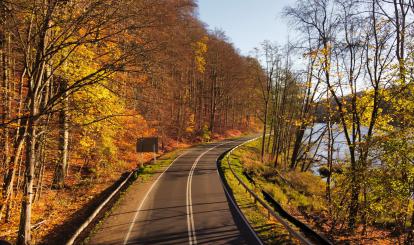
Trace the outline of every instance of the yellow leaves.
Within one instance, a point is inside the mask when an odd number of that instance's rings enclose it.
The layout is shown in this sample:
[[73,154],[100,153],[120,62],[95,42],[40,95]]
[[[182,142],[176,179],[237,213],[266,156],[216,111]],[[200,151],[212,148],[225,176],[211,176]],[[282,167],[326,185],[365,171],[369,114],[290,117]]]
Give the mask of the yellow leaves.
[[[110,91],[99,84],[95,84],[88,87],[84,88],[73,95],[73,101],[77,106],[77,110],[72,111],[72,121],[80,126],[80,132],[81,138],[76,153],[83,157],[90,156],[92,151],[95,157],[101,160],[105,159],[109,159],[115,156],[117,149],[115,145],[116,135],[119,131],[122,125],[121,118],[115,116],[125,113],[124,112],[126,106],[124,102]],[[107,82],[101,82],[108,86]]]
[[75,52],[70,54],[69,58],[65,59],[69,54],[70,50],[63,50],[57,57],[55,61],[56,63],[64,61],[63,65],[59,67],[61,68],[56,72],[62,79],[68,80],[69,85],[76,81],[93,73],[99,68],[99,64],[96,62],[95,58],[96,54],[88,47],[82,44]]
[[393,91],[394,95],[395,96],[390,97],[390,102],[389,102],[392,106],[392,111],[393,109],[395,115],[398,120],[404,124],[408,123],[409,125],[414,119],[414,99],[413,94],[414,90],[412,85],[407,85],[404,90],[399,88],[397,91]]
[[[374,90],[368,90],[363,93],[357,95],[356,100],[356,109],[354,112],[352,105],[351,97],[346,97],[341,100],[342,106],[342,111],[344,115],[345,122],[348,128],[352,128],[352,124],[359,123],[364,127],[368,127],[373,122],[375,123],[374,130],[376,136],[382,136],[388,132],[392,131],[395,128],[392,124],[393,118],[389,110],[387,111],[384,110],[384,105],[389,105],[391,96],[390,90],[382,89],[378,91],[377,107],[376,115],[373,115],[374,111],[374,98],[375,94]],[[358,123],[356,119],[354,116],[358,116]],[[339,110],[337,106],[335,110]]]
[[186,129],[185,128],[186,133],[193,133],[195,130],[195,115],[193,114],[191,114],[188,121],[188,125]]
[[297,127],[300,127],[302,125],[302,121],[298,119],[299,120],[293,120],[292,124]]
[[320,49],[320,53],[324,56],[326,56],[324,57],[330,56],[332,47],[330,47],[332,46],[328,44],[326,47]]
[[[309,57],[309,59],[314,61],[314,62],[313,66],[322,68],[325,72],[330,72],[332,64],[331,63],[331,58],[332,48],[330,44],[327,44],[327,47],[324,48],[314,49],[309,52],[304,54],[303,56],[305,57]],[[338,77],[341,78],[341,74],[338,74]]]
[[99,49],[99,53],[102,54],[107,54],[105,55],[99,55],[100,59],[100,62],[111,63],[113,63],[113,61],[119,59],[122,55],[122,51],[116,42],[106,42],[105,44],[100,46]]
[[324,56],[330,56],[331,52],[331,45],[327,45],[327,47],[326,48],[314,49],[309,52],[304,54],[305,58],[307,56],[313,59],[315,59],[321,55]]
[[203,38],[192,45],[195,53],[195,62],[197,70],[198,71],[203,74],[205,71],[206,62],[206,58],[205,56],[208,50],[208,46],[207,44],[208,40],[209,40],[207,36],[204,36]]
[[91,148],[95,146],[95,141],[91,138],[87,136],[85,136],[80,139],[79,144],[82,148],[87,149]]
[[205,71],[206,62],[204,58],[205,57],[196,56],[195,58],[196,66],[198,71],[203,74]]
[[196,43],[198,48],[199,49],[195,52],[198,54],[205,54],[208,50],[207,41],[208,43],[209,39],[208,36],[204,36],[203,38]]

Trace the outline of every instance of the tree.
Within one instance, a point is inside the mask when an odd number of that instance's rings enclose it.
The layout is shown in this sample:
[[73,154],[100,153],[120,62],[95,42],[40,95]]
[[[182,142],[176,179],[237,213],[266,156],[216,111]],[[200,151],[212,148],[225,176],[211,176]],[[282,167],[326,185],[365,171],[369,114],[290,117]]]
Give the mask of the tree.
[[265,144],[267,132],[269,108],[269,104],[271,100],[272,91],[275,84],[275,79],[277,79],[278,74],[280,71],[281,61],[278,46],[269,42],[270,41],[266,41],[262,43],[262,48],[259,50],[257,50],[257,59],[261,62],[264,67],[263,69],[266,77],[263,77],[263,70],[256,70],[257,82],[261,90],[261,94],[263,102],[263,113],[262,120],[263,126],[261,155],[262,161],[264,161],[265,149]]
[[[13,21],[18,24],[13,31],[15,35],[21,37],[18,44],[20,49],[24,51],[25,61],[24,65],[27,69],[27,94],[26,101],[28,108],[23,119],[23,125],[27,124],[26,140],[24,193],[22,203],[20,224],[18,240],[18,244],[28,244],[30,240],[31,207],[33,200],[34,173],[36,164],[36,157],[39,129],[39,123],[43,117],[55,109],[62,101],[64,94],[73,92],[84,86],[98,81],[117,70],[121,60],[119,56],[106,62],[102,59],[102,65],[87,75],[73,82],[65,91],[63,90],[51,96],[46,103],[42,103],[45,89],[49,86],[54,75],[60,69],[72,52],[76,51],[80,46],[92,44],[97,41],[109,39],[114,33],[109,32],[107,17],[117,14],[117,9],[108,12],[106,8],[108,3],[104,1],[96,2],[81,6],[81,2],[74,1],[70,3],[65,3],[57,1],[51,1],[43,3],[34,2],[30,4],[21,3],[22,9],[13,9]],[[67,16],[61,14],[68,9],[84,7],[86,11]],[[27,8],[31,10],[26,18],[19,18]],[[101,22],[95,22],[92,18],[101,18]],[[56,61],[57,54],[66,53],[61,56]],[[85,25],[89,29],[82,29]],[[109,21],[115,21],[114,17]]]
[[[346,174],[349,183],[348,228],[353,232],[358,225],[359,219],[365,227],[367,220],[367,208],[369,201],[369,187],[364,180],[373,167],[372,163],[376,160],[372,153],[376,143],[376,139],[383,132],[390,132],[391,126],[391,117],[384,112],[391,99],[398,94],[406,94],[409,85],[406,65],[409,64],[406,44],[409,7],[405,1],[371,1],[367,2],[353,1],[345,1],[314,0],[310,1],[299,1],[294,8],[287,8],[285,12],[293,21],[305,40],[309,40],[312,56],[311,63],[320,71],[316,77],[312,69],[308,69],[308,75],[314,77],[324,85],[317,93],[327,92],[325,101],[327,114],[328,132],[328,152],[329,174],[331,171],[333,135],[331,122],[340,125],[341,131],[344,135],[349,156],[349,167]],[[295,143],[291,165],[294,169],[297,159],[300,140]],[[301,139],[301,129],[296,139]],[[329,182],[326,193],[330,192]],[[327,181],[331,180],[330,173]]]
[[[109,175],[108,172],[124,171],[132,168],[136,156],[131,152],[129,143],[142,136],[163,135],[163,143],[171,145],[170,140],[194,141],[203,136],[207,139],[231,129],[243,130],[254,124],[257,107],[244,99],[253,100],[258,91],[252,83],[252,71],[247,60],[254,60],[240,55],[223,33],[208,31],[196,17],[194,1],[183,0],[163,1],[148,0],[130,1],[101,0],[97,1],[36,1],[18,0],[13,2],[1,0],[0,47],[1,95],[0,122],[1,147],[0,180],[3,184],[0,206],[0,222],[7,222],[15,217],[12,213],[22,209],[17,244],[28,244],[32,240],[31,228],[33,203],[45,201],[41,193],[59,192],[64,196],[71,188],[61,191],[72,183],[80,184],[86,177],[96,184],[101,176]],[[20,204],[15,200],[22,195]],[[45,178],[54,175],[53,180]]]

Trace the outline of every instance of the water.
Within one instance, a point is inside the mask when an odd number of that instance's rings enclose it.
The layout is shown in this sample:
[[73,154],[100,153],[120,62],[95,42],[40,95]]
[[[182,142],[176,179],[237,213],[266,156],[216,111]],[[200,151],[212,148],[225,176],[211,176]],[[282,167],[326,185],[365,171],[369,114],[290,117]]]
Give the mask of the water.
[[[326,129],[327,125],[324,123],[316,123],[312,128],[308,128],[305,132],[304,138],[303,142],[309,142],[309,136],[313,146],[312,146],[308,154],[309,159],[313,157],[315,163],[312,169],[315,173],[320,165],[326,164],[328,155],[328,135]],[[333,149],[333,158],[334,162],[343,162],[349,160],[349,150],[344,132],[341,125],[335,124],[332,126],[333,130],[333,136],[334,140]],[[362,135],[366,135],[368,131],[368,127],[364,127],[360,130]]]

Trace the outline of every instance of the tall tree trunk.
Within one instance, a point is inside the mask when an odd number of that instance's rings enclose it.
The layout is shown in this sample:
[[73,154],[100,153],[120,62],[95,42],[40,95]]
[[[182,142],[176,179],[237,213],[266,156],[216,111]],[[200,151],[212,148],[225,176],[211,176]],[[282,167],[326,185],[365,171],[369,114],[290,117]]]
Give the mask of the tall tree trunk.
[[[5,3],[0,3],[0,8],[2,12],[1,20],[1,24],[3,31],[0,35],[0,53],[1,71],[2,83],[0,92],[2,101],[2,123],[5,124],[10,120],[11,108],[11,97],[12,93],[11,91],[12,87],[10,83],[10,62],[9,62],[11,54],[11,38],[10,34],[7,30],[7,23],[6,8]],[[9,206],[10,198],[13,188],[12,184],[7,184],[10,180],[10,171],[15,169],[10,169],[11,162],[10,141],[10,129],[8,125],[2,128],[3,133],[2,141],[1,150],[3,154],[0,167],[4,168],[4,178],[2,198],[3,198],[2,203],[0,206],[0,220],[2,219],[2,215],[4,212],[5,208]]]
[[[214,78],[212,80],[212,84],[210,94],[211,98],[210,99],[210,120],[209,131],[212,133],[215,127],[215,121],[216,103],[216,90],[217,78],[217,74],[214,74]],[[216,72],[217,71],[213,72],[216,73]]]
[[69,140],[68,109],[69,105],[68,98],[68,94],[66,93],[67,85],[67,81],[61,81],[60,87],[61,91],[64,95],[62,103],[62,108],[59,113],[59,162],[54,174],[53,187],[59,189],[64,188],[65,178],[68,172],[68,144]]
[[269,135],[269,139],[267,143],[266,150],[268,153],[270,150],[271,141],[270,139],[274,133],[272,133],[274,130],[274,118],[273,113],[269,113],[272,115],[270,123]]
[[264,112],[263,129],[262,138],[261,155],[261,159],[262,163],[264,161],[265,147],[266,135],[267,127],[268,109],[268,101],[266,101],[265,104]]
[[[17,177],[17,181],[16,188],[18,191],[19,187],[20,167],[22,159],[21,156],[25,140],[25,136],[27,128],[27,120],[23,118],[17,120],[18,129],[15,134],[13,141],[13,149],[8,167],[8,171],[3,184],[3,190],[4,206],[0,206],[0,221],[2,215],[5,209],[5,223],[10,219],[13,201],[12,199],[13,195],[13,190],[14,184],[16,177],[16,173],[18,173]],[[23,105],[23,79],[26,73],[26,70],[24,70],[20,78],[19,90],[19,94],[17,108],[16,113],[17,117],[21,117],[22,113]]]
[[36,157],[35,150],[36,152],[36,122],[35,115],[37,115],[37,105],[36,96],[32,96],[30,104],[30,116],[28,120],[28,129],[26,139],[26,146],[24,186],[24,191],[22,199],[20,222],[17,243],[19,245],[25,245],[30,244],[31,238],[31,224],[33,193],[34,174]]
[[303,124],[301,124],[299,130],[296,131],[295,137],[295,141],[291,158],[290,167],[292,170],[296,168],[298,157],[300,152],[299,152],[302,142],[304,136],[305,130],[306,129]]
[[15,180],[16,172],[18,169],[18,164],[20,160],[21,153],[24,145],[24,135],[26,130],[25,126],[21,126],[21,127],[18,133],[18,137],[15,139],[14,146],[13,154],[10,161],[10,165],[3,184],[3,203],[0,207],[0,221],[3,213],[6,211],[5,216],[5,221],[8,222],[10,215],[12,200],[11,200],[13,193],[13,189]]
[[328,200],[329,206],[331,203],[331,181],[332,171],[333,161],[334,141],[332,125],[332,119],[331,117],[332,113],[330,104],[330,100],[329,91],[327,91],[327,98],[328,116],[327,129],[328,137],[328,141],[327,145],[328,147],[327,151],[328,155],[327,156],[328,174],[326,182],[326,199]]
[[348,226],[350,231],[352,232],[355,230],[356,226],[357,217],[359,208],[359,198],[360,188],[358,175],[357,171],[358,171],[356,158],[355,157],[355,151],[354,149],[350,151],[351,159],[351,198],[349,208]]
[[[4,32],[0,32],[0,59],[2,71],[1,75],[2,79],[2,91],[0,90],[2,97],[2,121],[4,125],[10,118],[11,106],[10,101],[11,103],[10,94],[11,96],[10,73],[10,68],[9,64],[10,54],[10,35],[7,30],[7,23],[6,8],[5,4],[0,2],[0,8],[3,13],[0,17],[2,22],[1,25]],[[2,147],[3,155],[2,163],[3,167],[7,167],[9,163],[10,159],[10,128],[7,126],[2,129],[3,131]]]

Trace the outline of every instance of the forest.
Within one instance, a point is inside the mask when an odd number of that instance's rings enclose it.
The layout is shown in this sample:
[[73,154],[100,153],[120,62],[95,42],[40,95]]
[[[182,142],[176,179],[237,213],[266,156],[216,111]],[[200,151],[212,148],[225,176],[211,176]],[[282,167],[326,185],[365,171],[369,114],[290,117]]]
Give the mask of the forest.
[[138,161],[146,161],[135,153],[136,138],[159,135],[163,150],[194,142],[207,141],[227,135],[234,135],[256,128],[258,108],[256,101],[259,93],[255,85],[255,78],[260,66],[256,59],[240,55],[222,31],[209,29],[197,17],[197,3],[191,0],[71,0],[67,1],[57,0],[0,0],[0,7],[0,139],[0,237],[22,244],[42,243],[45,236],[57,225],[66,221],[92,198],[111,184],[124,172],[135,168]]
[[199,19],[197,0],[0,0],[0,238],[23,244],[50,243],[50,235],[60,225],[70,220],[90,201],[119,179],[121,175],[147,161],[152,155],[138,155],[135,151],[136,140],[141,137],[159,136],[162,152],[194,144],[260,132],[261,138],[247,147],[239,149],[239,159],[231,159],[240,164],[240,172],[259,183],[288,211],[339,244],[414,244],[414,0],[298,0],[281,13],[293,33],[286,46],[265,40],[248,56],[242,55],[222,30],[211,30]]
[[259,79],[262,103],[263,133],[259,157],[244,162],[244,170],[269,188],[279,202],[283,203],[299,215],[308,217],[307,221],[314,225],[333,240],[345,244],[414,244],[414,169],[413,128],[414,102],[413,65],[414,51],[413,40],[414,2],[406,0],[298,0],[291,6],[284,8],[283,15],[297,35],[284,48],[267,40],[256,52],[266,76]]

